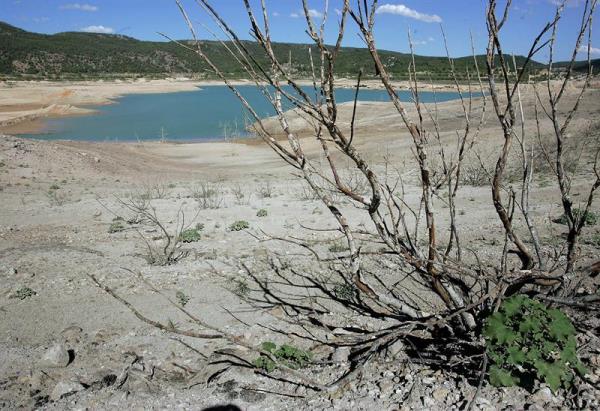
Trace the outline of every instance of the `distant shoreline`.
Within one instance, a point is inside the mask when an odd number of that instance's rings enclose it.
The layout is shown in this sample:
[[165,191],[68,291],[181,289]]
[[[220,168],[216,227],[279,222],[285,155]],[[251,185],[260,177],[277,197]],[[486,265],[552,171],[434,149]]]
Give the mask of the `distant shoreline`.
[[[6,134],[39,134],[44,128],[44,118],[68,117],[89,114],[95,110],[91,107],[114,103],[114,99],[132,94],[169,93],[195,90],[204,86],[224,85],[221,80],[206,80],[198,81],[185,79],[146,80],[142,79],[134,81],[18,81],[0,83],[0,132]],[[421,90],[428,91],[450,92],[456,91],[454,86],[446,84],[427,85],[423,83]],[[336,80],[337,86],[341,88],[356,88],[356,80],[341,78]],[[366,80],[361,83],[365,89],[383,89],[379,80]],[[409,86],[407,81],[400,81],[393,84],[400,90],[406,90]],[[229,80],[234,85],[253,85],[249,80]],[[312,80],[299,80],[299,85],[312,86]]]

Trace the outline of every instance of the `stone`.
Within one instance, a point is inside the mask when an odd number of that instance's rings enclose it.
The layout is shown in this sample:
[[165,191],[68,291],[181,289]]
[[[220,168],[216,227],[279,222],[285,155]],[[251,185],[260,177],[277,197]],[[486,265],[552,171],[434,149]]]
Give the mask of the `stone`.
[[49,397],[54,401],[57,401],[62,398],[66,396],[71,395],[77,392],[84,390],[85,388],[81,383],[73,381],[61,381],[56,384]]
[[337,349],[336,349],[332,355],[331,359],[335,362],[341,363],[343,362],[347,362],[349,358],[351,352],[349,347],[341,347]]
[[441,403],[445,403],[447,398],[451,391],[445,388],[439,388],[435,390],[434,390],[432,394],[433,398],[438,402]]
[[65,367],[69,364],[70,360],[69,352],[65,346],[57,343],[52,346],[45,352],[40,361],[39,365],[43,367]]
[[394,384],[393,381],[389,380],[381,380],[378,385],[382,395],[387,396],[391,394],[394,388]]
[[62,331],[61,334],[62,337],[64,342],[72,345],[76,344],[80,342],[83,331],[81,327],[75,326],[70,326]]
[[397,340],[392,344],[388,346],[387,351],[387,355],[391,358],[397,358],[405,355],[405,347],[404,343],[400,340]]
[[537,391],[531,398],[531,400],[538,404],[542,405],[547,404],[553,400],[554,396],[550,389],[551,388],[545,387]]

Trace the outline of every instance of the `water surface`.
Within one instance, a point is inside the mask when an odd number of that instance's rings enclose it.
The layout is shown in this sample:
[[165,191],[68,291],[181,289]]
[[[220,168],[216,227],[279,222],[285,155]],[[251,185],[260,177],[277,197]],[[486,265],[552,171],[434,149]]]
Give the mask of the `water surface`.
[[[38,134],[29,134],[24,136],[52,140],[61,139],[95,141],[113,141],[158,140],[162,138],[181,141],[212,140],[246,136],[245,125],[250,122],[249,117],[238,100],[226,86],[206,86],[195,91],[153,94],[132,94],[115,99],[115,104],[94,107],[95,113],[81,116],[49,119],[45,120],[44,130]],[[257,87],[248,85],[237,87],[254,108],[258,115],[266,117],[274,115],[273,109]],[[457,99],[459,94],[450,92],[423,92],[421,96],[422,102],[440,102]],[[389,101],[389,97],[384,90],[360,90],[359,101]],[[335,92],[338,103],[353,101],[355,91],[351,89],[340,89]],[[398,96],[404,101],[411,101],[410,91],[401,91]],[[311,86],[303,88],[311,97],[315,94]]]

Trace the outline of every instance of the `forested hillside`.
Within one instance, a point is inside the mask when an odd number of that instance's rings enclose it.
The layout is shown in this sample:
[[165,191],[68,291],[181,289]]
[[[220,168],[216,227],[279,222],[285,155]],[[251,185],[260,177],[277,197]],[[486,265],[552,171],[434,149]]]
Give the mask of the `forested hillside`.
[[[33,33],[0,22],[0,74],[6,77],[20,78],[101,78],[142,76],[149,77],[161,77],[179,75],[207,78],[213,77],[206,65],[192,52],[173,42],[162,42],[142,41],[121,35],[70,32],[48,35]],[[309,44],[299,44],[277,43],[274,48],[277,55],[292,65],[288,69],[298,77],[309,77]],[[344,48],[340,54],[337,63],[337,74],[341,76],[355,76],[362,67],[367,77],[375,74],[366,49]],[[415,56],[416,65],[423,81],[448,79],[449,74],[449,63],[446,57]],[[231,78],[242,78],[245,74],[220,43],[213,41],[203,41],[202,46],[220,68]],[[380,55],[391,73],[398,79],[406,78],[411,55],[381,50]],[[474,73],[473,57],[463,57],[455,60],[456,71],[459,76],[465,77],[467,72]],[[247,42],[246,47],[252,50],[258,61],[266,62],[266,58],[255,42]],[[481,70],[484,66],[484,56],[478,56]],[[541,68],[541,64],[533,63],[532,70]],[[524,57],[517,57],[517,64],[522,64]]]

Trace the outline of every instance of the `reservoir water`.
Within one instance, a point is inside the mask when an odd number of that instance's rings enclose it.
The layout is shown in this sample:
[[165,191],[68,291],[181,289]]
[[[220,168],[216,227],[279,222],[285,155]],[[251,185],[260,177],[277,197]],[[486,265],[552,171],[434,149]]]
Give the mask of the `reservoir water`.
[[[25,135],[25,137],[54,140],[60,139],[94,141],[144,141],[165,139],[179,141],[218,140],[230,137],[242,137],[248,135],[245,130],[245,124],[249,122],[249,117],[238,100],[226,86],[204,86],[196,91],[155,94],[132,94],[115,99],[115,104],[104,105],[93,107],[97,112],[88,115],[60,118],[52,118],[44,120],[45,126],[42,133]],[[260,116],[268,117],[274,115],[273,109],[257,87],[253,86],[240,86],[238,88]],[[425,103],[436,101],[440,102],[457,99],[459,94],[450,92],[422,92],[421,99]],[[361,89],[359,95],[359,101],[390,101],[386,91]],[[351,89],[340,89],[335,93],[338,103],[353,101],[355,91]],[[398,95],[402,101],[411,101],[410,91],[400,91]],[[304,89],[312,97],[315,91],[309,86]]]

